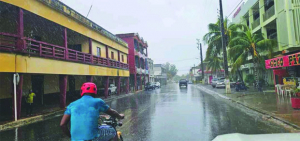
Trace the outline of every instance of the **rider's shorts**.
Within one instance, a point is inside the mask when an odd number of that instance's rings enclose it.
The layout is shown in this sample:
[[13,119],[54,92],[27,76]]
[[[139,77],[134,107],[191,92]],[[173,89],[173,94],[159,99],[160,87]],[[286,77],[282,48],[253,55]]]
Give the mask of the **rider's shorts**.
[[98,127],[98,137],[93,141],[107,141],[115,137],[117,134],[116,130],[112,127],[108,125],[102,125]]

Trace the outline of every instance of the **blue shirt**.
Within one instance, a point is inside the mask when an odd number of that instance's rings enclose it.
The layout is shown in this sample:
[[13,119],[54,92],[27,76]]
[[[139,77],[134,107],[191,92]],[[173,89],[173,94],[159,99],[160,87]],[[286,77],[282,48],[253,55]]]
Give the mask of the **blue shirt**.
[[97,137],[98,129],[98,121],[100,112],[105,112],[107,111],[109,107],[102,99],[98,98],[94,98],[91,96],[86,95],[81,98],[71,103],[67,108],[64,114],[66,115],[70,115],[71,117],[71,129],[70,131],[71,135],[71,139],[72,141],[85,140],[89,140],[93,139]]

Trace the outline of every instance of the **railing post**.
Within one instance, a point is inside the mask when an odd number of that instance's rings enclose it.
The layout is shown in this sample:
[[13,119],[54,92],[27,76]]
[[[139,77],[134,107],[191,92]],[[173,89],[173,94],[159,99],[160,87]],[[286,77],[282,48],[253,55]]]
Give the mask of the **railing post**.
[[83,62],[85,62],[85,54],[83,54]]
[[67,35],[67,28],[64,28],[63,34],[64,40],[65,54],[65,59],[67,60],[69,58],[68,55],[68,48]]
[[42,44],[40,42],[39,47],[39,55],[42,56]]
[[75,52],[75,59],[77,62],[77,52]]
[[53,47],[53,58],[55,58],[55,47]]

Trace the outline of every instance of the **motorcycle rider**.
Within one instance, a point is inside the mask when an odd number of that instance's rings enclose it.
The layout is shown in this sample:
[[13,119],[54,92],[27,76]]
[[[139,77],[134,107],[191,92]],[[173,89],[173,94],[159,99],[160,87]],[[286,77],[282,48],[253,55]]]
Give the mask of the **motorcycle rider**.
[[[123,119],[125,115],[121,114],[120,114],[116,111],[110,108],[109,107],[103,100],[99,98],[95,98],[95,97],[97,93],[97,88],[95,84],[90,82],[87,82],[82,85],[80,92],[81,94],[81,98],[71,103],[66,109],[61,121],[60,126],[62,130],[67,136],[71,138],[72,141],[75,140],[92,140],[98,137],[98,120],[100,112],[103,112],[113,117],[115,117],[119,119]],[[67,125],[71,120],[71,129],[69,130],[67,126]]]

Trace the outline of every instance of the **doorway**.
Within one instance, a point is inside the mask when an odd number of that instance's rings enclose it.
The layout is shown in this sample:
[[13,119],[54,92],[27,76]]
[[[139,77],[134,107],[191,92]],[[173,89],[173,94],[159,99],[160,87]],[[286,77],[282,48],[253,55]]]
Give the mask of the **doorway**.
[[39,105],[43,105],[44,103],[43,104],[44,90],[44,76],[42,75],[31,75],[32,91],[36,94],[36,98],[34,98],[34,103]]

